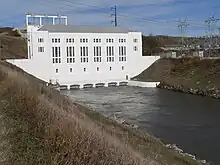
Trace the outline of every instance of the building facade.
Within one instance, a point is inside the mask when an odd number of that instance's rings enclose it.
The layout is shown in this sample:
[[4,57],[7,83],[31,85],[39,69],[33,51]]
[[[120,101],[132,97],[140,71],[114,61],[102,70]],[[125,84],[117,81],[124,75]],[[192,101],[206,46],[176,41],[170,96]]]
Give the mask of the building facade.
[[117,83],[126,81],[140,73],[148,67],[160,57],[153,57],[155,56],[142,57],[142,33],[116,27],[83,26],[67,25],[67,21],[63,24],[54,24],[53,20],[53,24],[27,25],[28,39],[28,59],[14,60],[8,60],[8,62],[12,63],[23,69],[29,73],[47,82],[56,82],[62,85],[78,85],[82,86],[85,84],[93,84],[104,83],[106,87],[108,83],[115,82]]

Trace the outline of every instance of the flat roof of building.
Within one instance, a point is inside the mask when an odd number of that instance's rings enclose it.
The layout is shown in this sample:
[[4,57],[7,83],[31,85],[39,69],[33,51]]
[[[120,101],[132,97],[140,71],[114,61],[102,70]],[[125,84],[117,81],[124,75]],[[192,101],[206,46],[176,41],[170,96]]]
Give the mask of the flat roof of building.
[[136,32],[128,29],[118,27],[114,27],[96,26],[88,26],[74,25],[70,25],[58,24],[54,25],[50,24],[45,24],[47,25],[43,25],[38,31],[47,31],[53,33],[121,33]]

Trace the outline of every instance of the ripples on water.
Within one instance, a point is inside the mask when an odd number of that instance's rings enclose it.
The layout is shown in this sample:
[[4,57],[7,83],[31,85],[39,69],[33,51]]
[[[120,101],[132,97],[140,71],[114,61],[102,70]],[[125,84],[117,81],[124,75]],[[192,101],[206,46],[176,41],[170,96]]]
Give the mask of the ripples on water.
[[167,91],[154,88],[139,88],[121,87],[119,88],[106,88],[90,89],[71,91],[63,91],[62,93],[71,97],[71,99],[84,102],[96,110],[107,115],[111,115],[114,114],[120,117],[122,117],[130,123],[139,125],[142,130],[150,133],[158,137],[166,143],[174,143],[179,145],[185,151],[196,155],[202,159],[212,160],[216,165],[220,164],[219,150],[220,148],[220,100],[216,100],[211,98],[195,96]]

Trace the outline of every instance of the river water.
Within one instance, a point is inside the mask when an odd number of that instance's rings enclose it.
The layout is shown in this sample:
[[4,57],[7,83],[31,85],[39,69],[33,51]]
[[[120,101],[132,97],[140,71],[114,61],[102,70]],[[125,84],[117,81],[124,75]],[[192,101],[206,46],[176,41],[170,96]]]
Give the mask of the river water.
[[155,88],[148,88],[119,87],[115,88],[105,88],[89,89],[70,91],[61,91],[62,94],[70,96],[71,99],[77,101],[81,101],[92,107],[95,110],[110,116],[114,114],[119,117],[123,118],[131,124],[137,124],[141,130],[145,131],[161,139],[165,144],[169,143],[176,144],[186,152],[189,153],[194,154],[199,158],[211,161],[216,165],[220,165],[220,100],[216,100],[211,98],[196,96],[168,91]]

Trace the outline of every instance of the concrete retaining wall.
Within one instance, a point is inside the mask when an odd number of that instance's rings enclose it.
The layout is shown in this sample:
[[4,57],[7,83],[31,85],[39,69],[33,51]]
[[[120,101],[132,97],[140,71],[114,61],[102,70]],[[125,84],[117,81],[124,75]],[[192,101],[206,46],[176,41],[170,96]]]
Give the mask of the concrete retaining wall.
[[157,87],[158,84],[159,86],[160,82],[147,82],[133,81],[128,81],[128,85],[127,83],[128,86],[140,87],[144,87],[153,88]]

